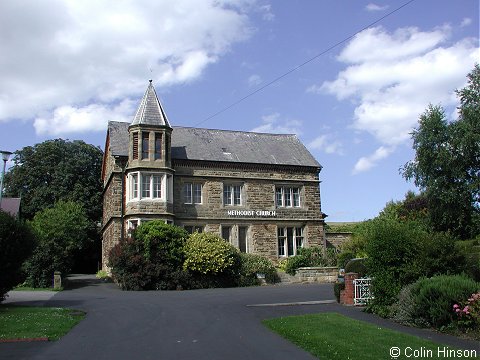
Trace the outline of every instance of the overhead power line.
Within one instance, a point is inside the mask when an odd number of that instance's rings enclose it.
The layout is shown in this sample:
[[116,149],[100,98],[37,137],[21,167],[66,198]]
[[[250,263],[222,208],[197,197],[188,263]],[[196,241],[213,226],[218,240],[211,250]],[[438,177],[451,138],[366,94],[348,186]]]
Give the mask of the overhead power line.
[[196,124],[194,125],[197,126],[219,115],[235,106],[270,86],[296,71],[339,46],[345,43],[353,38],[360,33],[369,28],[377,24],[386,18],[390,16],[399,11],[410,4],[417,0],[409,0],[402,5],[393,10],[371,23],[352,34],[340,41],[332,45],[321,52],[312,57],[275,78],[264,84],[255,90],[251,92],[218,111],[209,116]]

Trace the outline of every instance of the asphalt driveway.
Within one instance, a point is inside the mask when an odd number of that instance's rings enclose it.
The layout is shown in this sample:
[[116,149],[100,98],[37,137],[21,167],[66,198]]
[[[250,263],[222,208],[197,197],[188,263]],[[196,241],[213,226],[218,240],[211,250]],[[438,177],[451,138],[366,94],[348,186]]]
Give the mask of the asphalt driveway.
[[68,307],[87,311],[87,317],[68,334],[58,341],[45,343],[0,343],[0,358],[25,359],[198,359],[314,359],[310,355],[263,327],[261,321],[264,311],[271,315],[281,308],[278,314],[295,313],[304,308],[317,313],[323,305],[260,307],[250,307],[246,305],[294,302],[298,301],[333,300],[332,285],[299,285],[184,291],[123,292],[114,285],[86,279],[73,284],[76,288],[57,293],[48,300],[24,299],[16,303]]
[[[232,359],[314,359],[314,357],[265,328],[261,323],[262,319],[281,316],[330,311],[340,312],[352,317],[376,323],[382,326],[405,331],[455,346],[471,347],[472,343],[461,344],[454,338],[419,329],[409,329],[351,308],[343,307],[328,301],[334,299],[331,284],[291,285],[224,289],[210,289],[189,291],[123,292],[112,284],[104,283],[88,278],[77,278],[72,289],[57,293],[49,299],[42,299],[40,303],[50,306],[59,306],[80,309],[87,312],[86,318],[63,338],[56,342],[0,343],[0,359],[130,359],[134,360],[153,359]],[[25,298],[16,303],[34,304],[36,299]],[[285,305],[297,302],[321,302],[302,305]]]

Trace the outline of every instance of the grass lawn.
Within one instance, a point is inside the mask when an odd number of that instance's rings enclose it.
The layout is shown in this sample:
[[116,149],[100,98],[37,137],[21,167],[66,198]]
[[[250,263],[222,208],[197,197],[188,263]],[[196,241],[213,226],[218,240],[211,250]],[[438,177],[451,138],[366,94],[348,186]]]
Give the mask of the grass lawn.
[[66,334],[70,329],[81,321],[85,317],[85,313],[77,310],[61,308],[37,307],[28,307],[0,305],[0,340],[28,338],[42,338],[46,337],[50,340],[56,340]]
[[47,288],[36,288],[24,286],[18,286],[11,290],[14,291],[54,291],[56,292],[64,290],[62,289],[64,288],[54,289],[53,287]]
[[[419,357],[414,355],[414,350],[423,351],[424,358],[437,359],[437,349],[444,346],[436,343],[406,334],[400,333],[392,330],[379,328],[371,324],[349,318],[336,313],[321,313],[264,320],[263,323],[269,328],[320,359],[339,360],[353,359],[357,360],[366,359],[370,360],[381,359],[403,359]],[[393,346],[400,349],[400,357],[391,357],[390,350]],[[425,356],[430,354],[428,350],[432,350],[432,356]]]

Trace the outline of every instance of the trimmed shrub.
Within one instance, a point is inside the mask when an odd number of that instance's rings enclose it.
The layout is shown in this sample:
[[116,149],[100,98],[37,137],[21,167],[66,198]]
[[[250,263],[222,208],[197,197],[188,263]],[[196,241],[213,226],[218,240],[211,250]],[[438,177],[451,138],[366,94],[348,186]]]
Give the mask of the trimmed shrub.
[[21,267],[23,262],[31,253],[35,246],[34,236],[27,225],[4,212],[0,210],[0,302],[4,300],[6,293],[14,287],[23,281]]
[[458,241],[455,242],[455,251],[461,254],[465,259],[465,264],[464,271],[477,281],[480,281],[480,234],[477,238],[472,240]]
[[111,251],[109,255],[109,264],[111,268],[113,280],[124,290],[171,290],[179,288],[187,289],[193,286],[191,276],[182,270],[184,255],[183,249],[188,233],[182,228],[166,224],[161,220],[145,223],[138,227],[131,238],[117,244]]
[[272,262],[268,259],[260,255],[247,253],[241,253],[240,256],[241,261],[241,265],[240,276],[241,274],[240,285],[245,286],[259,285],[259,281],[257,278],[257,274],[265,274],[265,281],[268,283],[274,283],[278,281],[278,276],[275,268]]
[[239,282],[241,265],[240,254],[236,248],[214,233],[195,233],[189,236],[184,248],[185,254],[185,260],[182,268],[192,276],[195,283],[193,286],[198,288],[227,287],[237,286]]
[[354,252],[349,250],[343,250],[345,251],[341,251],[337,256],[337,266],[341,269],[345,269],[347,263],[352,259],[356,258],[356,256]]
[[288,258],[287,264],[285,268],[285,272],[291,275],[295,275],[297,269],[301,267],[314,267],[335,266],[337,262],[337,255],[335,249],[330,248],[325,250],[321,247],[315,246],[306,248],[302,248],[298,250],[298,255]]
[[184,248],[185,254],[185,260],[183,266],[184,270],[187,270],[204,274],[216,274],[221,273],[234,266],[238,260],[239,254],[236,248],[214,233],[195,233],[189,236]]
[[359,274],[361,278],[366,276],[367,274],[367,269],[365,263],[366,259],[364,258],[355,258],[357,259],[352,259],[346,264],[345,269],[345,273],[350,273],[350,272]]
[[393,219],[387,218],[378,218],[368,222],[368,226],[365,226],[365,235],[369,240],[366,248],[368,256],[365,263],[369,274],[374,279],[372,282],[372,291],[376,297],[371,301],[371,305],[376,306],[389,306],[394,303],[400,290],[403,286],[416,280],[420,277],[421,273],[417,267],[413,266],[413,262],[418,253],[418,241],[426,235],[420,228],[408,223],[399,222]]
[[301,267],[305,267],[309,266],[309,263],[308,263],[306,258],[300,255],[297,255],[292,257],[288,258],[285,268],[285,272],[290,275],[294,276],[296,272],[297,269]]
[[465,300],[473,293],[480,290],[480,283],[476,282],[464,275],[441,275],[430,278],[423,278],[401,290],[397,304],[393,307],[396,313],[394,318],[398,321],[407,324],[413,324],[419,326],[431,326],[437,328],[444,326],[448,326],[454,318],[453,306]]

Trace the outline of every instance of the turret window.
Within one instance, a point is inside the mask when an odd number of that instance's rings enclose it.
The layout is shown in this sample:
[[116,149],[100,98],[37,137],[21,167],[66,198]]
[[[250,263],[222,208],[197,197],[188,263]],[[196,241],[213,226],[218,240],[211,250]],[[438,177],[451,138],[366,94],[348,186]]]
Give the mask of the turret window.
[[133,140],[132,148],[132,152],[133,152],[132,156],[134,160],[137,160],[138,158],[138,139],[139,141],[138,133],[133,133],[132,138],[133,136],[132,142]]
[[142,159],[148,159],[149,155],[149,134],[148,132],[144,132],[143,134],[142,132]]
[[155,133],[155,160],[161,159],[162,155],[162,134],[160,133]]

